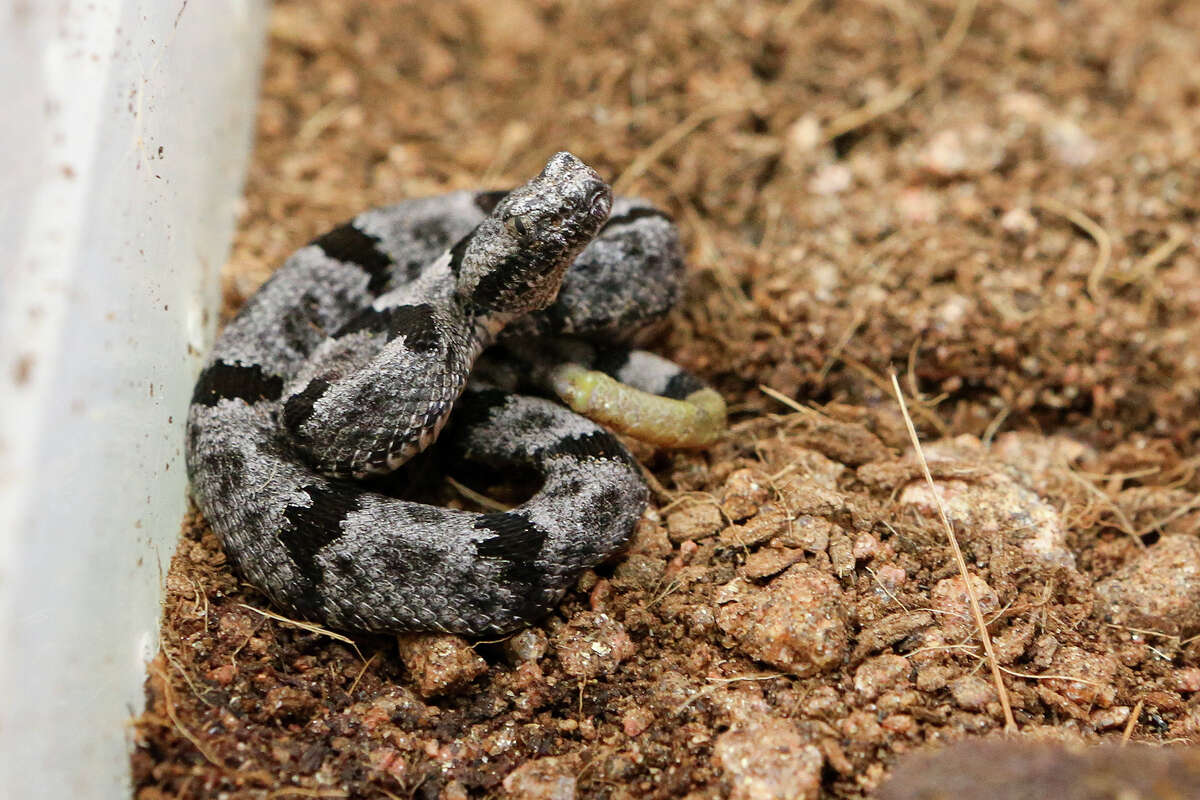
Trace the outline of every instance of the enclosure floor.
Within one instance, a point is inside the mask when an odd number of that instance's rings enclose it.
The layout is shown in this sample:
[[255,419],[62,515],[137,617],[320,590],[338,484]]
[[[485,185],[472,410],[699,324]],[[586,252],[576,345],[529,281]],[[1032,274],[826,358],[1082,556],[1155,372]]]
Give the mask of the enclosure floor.
[[[634,450],[660,484],[628,557],[587,575],[551,618],[515,643],[337,638],[268,616],[266,599],[234,578],[204,519],[189,517],[168,575],[160,656],[150,665],[132,762],[136,798],[471,797],[701,798],[872,797],[906,752],[1003,731],[1006,713],[971,618],[944,528],[913,452],[888,372],[896,370],[982,603],[1015,726],[1023,735],[1074,741],[1194,742],[1200,734],[1200,556],[1196,556],[1200,452],[1200,3],[1032,0],[737,3],[515,0],[390,4],[356,0],[297,0],[276,5],[244,213],[224,283],[227,315],[302,243],[366,207],[458,188],[508,186],[533,174],[554,150],[569,149],[618,183],[669,208],[682,226],[690,262],[686,298],[653,348],[708,379],[731,405],[731,434],[703,453]],[[1166,567],[1159,544],[1179,551]]]

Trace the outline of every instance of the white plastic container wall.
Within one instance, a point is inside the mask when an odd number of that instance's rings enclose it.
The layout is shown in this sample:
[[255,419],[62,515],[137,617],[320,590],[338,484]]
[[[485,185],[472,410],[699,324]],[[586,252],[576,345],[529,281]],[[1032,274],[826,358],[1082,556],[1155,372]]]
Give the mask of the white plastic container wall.
[[266,0],[64,0],[18,0],[0,7],[0,414],[0,796],[15,798],[129,798],[129,722],[143,707],[144,664],[156,651],[161,585],[185,509],[182,427],[192,382],[216,322],[217,271],[226,257],[252,133],[254,104],[267,19]]

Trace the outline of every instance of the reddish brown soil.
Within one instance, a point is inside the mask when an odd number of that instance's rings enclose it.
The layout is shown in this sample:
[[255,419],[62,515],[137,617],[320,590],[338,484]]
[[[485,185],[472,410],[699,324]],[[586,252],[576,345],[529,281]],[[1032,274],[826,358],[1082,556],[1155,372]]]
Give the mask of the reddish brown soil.
[[224,285],[229,312],[296,246],[362,208],[453,188],[512,185],[564,148],[677,215],[690,251],[689,293],[656,349],[709,379],[731,402],[731,434],[705,453],[637,452],[661,485],[628,558],[586,576],[549,621],[505,644],[357,636],[346,642],[261,615],[266,600],[234,578],[203,519],[189,518],[167,580],[161,654],[151,666],[132,766],[138,799],[296,797],[871,797],[905,752],[1001,731],[1005,718],[930,491],[921,478],[887,374],[897,370],[982,603],[1017,727],[1026,738],[1193,743],[1200,732],[1200,390],[1200,3],[1026,0],[739,3],[507,0],[391,4],[361,0],[295,0],[276,7],[244,216]]

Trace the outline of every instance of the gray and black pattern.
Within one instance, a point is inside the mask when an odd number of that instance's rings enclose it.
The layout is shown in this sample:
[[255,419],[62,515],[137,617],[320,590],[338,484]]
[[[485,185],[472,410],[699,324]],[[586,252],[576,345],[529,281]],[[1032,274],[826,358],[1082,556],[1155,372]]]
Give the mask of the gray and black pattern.
[[[483,635],[510,631],[549,612],[581,571],[623,548],[648,499],[637,465],[617,439],[601,427],[546,399],[510,393],[514,360],[489,355],[490,373],[511,377],[467,383],[476,358],[503,334],[507,349],[530,363],[569,354],[649,391],[673,396],[693,380],[664,359],[590,341],[624,342],[635,329],[664,315],[676,299],[681,262],[676,230],[666,215],[641,201],[617,198],[595,172],[568,153],[558,153],[534,180],[509,192],[460,192],[367,211],[294,253],[225,327],[196,385],[188,419],[187,461],[196,501],[218,535],[235,570],[286,612],[340,628],[376,632],[434,630]],[[390,472],[434,441],[454,410],[454,433],[445,444],[459,457],[502,469],[531,469],[542,481],[534,497],[511,511],[474,514],[390,497],[369,477]]]

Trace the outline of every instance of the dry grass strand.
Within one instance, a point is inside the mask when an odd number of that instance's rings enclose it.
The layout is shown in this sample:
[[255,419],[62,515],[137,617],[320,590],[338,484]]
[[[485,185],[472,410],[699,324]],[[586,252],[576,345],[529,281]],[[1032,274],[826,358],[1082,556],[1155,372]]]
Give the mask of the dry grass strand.
[[945,508],[932,477],[926,458],[902,392],[897,375],[893,370],[890,377],[912,443],[944,527],[969,599],[972,613],[992,671],[993,679],[1004,714],[1006,733],[1016,733],[1018,729],[1013,714],[1009,697],[1001,675],[1001,668],[996,658],[978,598],[970,582],[970,575],[952,526],[946,513]]

